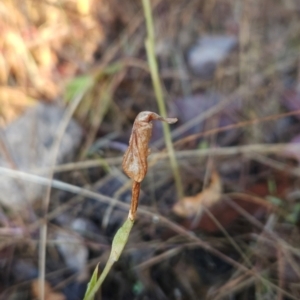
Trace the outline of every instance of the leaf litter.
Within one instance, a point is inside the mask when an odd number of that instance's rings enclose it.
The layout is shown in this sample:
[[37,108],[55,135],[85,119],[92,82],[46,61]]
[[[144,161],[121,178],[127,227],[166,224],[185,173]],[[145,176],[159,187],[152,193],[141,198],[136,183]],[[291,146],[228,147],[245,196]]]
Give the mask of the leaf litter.
[[213,170],[211,177],[211,181],[208,187],[199,193],[193,196],[185,197],[177,202],[172,209],[175,214],[182,217],[187,218],[191,218],[202,213],[204,208],[210,208],[212,207],[221,200],[222,190],[222,185],[221,180],[217,172]]

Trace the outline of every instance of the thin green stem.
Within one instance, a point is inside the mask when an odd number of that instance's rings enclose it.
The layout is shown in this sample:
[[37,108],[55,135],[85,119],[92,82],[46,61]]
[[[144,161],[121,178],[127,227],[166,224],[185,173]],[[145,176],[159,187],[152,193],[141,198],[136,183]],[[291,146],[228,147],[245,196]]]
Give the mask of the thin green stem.
[[[167,115],[166,110],[161,83],[158,70],[158,66],[155,54],[154,28],[151,10],[150,1],[148,0],[142,0],[146,22],[148,36],[145,42],[146,52],[151,74],[152,81],[153,85],[158,106],[159,112],[162,117],[166,117]],[[170,158],[170,162],[174,177],[177,191],[177,195],[180,200],[183,196],[183,190],[182,183],[179,170],[178,162],[177,162],[173,145],[169,126],[167,123],[163,123],[163,129],[165,141],[168,153]]]
[[154,45],[154,27],[153,22],[152,11],[151,7],[150,2],[149,0],[142,0],[145,17],[146,25],[147,29],[148,37],[151,41],[152,43],[152,40]]
[[[93,300],[96,293],[102,284],[107,275],[111,269],[114,263],[114,261],[110,260],[108,260],[99,278],[96,283],[91,290],[87,291],[87,293],[85,296],[84,300]],[[97,267],[98,269],[98,266]]]
[[116,261],[118,261],[128,240],[129,235],[131,230],[134,223],[134,221],[127,219],[120,229],[117,232],[114,237],[112,244],[112,246],[109,258],[98,280],[95,283],[93,276],[88,287],[84,300],[93,300],[96,293],[102,284],[107,275]]

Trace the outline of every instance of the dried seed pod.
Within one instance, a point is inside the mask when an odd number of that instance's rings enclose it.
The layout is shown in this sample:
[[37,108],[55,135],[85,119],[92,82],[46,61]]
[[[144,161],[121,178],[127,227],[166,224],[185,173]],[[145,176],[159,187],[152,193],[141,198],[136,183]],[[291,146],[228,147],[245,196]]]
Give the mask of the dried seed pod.
[[164,118],[155,113],[149,111],[145,111],[138,114],[133,125],[132,133],[129,142],[129,146],[123,158],[122,166],[125,173],[132,179],[137,182],[141,182],[144,178],[147,172],[148,165],[147,163],[147,159],[149,152],[148,144],[150,140],[152,133],[152,125],[151,120],[157,120],[164,121],[170,124],[177,122],[177,118]]

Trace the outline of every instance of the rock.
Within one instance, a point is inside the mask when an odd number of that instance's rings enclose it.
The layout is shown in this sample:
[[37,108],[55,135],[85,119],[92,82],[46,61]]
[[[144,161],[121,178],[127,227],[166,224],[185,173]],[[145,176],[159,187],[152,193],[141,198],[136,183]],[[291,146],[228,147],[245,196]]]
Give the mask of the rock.
[[78,272],[80,277],[86,278],[87,274],[86,266],[88,257],[88,250],[84,243],[83,239],[82,239],[77,235],[67,231],[61,230],[57,230],[55,238],[57,245],[59,251],[63,257],[67,266],[74,272]]
[[[6,127],[3,131],[0,137],[1,144],[0,151],[0,167],[14,168],[21,171],[33,173],[40,168],[50,167],[52,159],[52,147],[55,142],[58,132],[59,127],[64,115],[64,109],[56,105],[50,104],[40,104],[28,110],[18,119]],[[0,175],[0,203],[14,210],[22,209],[27,204],[33,202],[43,195],[45,188],[37,184],[15,179]],[[82,137],[82,129],[74,120],[70,120],[62,139],[56,162],[58,164],[65,162],[73,157]]]
[[206,78],[211,78],[214,74],[216,68],[218,64],[224,60],[228,55],[237,45],[237,38],[234,36],[226,36],[220,35],[218,36],[204,36],[197,41],[188,51],[187,56],[187,61],[188,65],[194,74]]

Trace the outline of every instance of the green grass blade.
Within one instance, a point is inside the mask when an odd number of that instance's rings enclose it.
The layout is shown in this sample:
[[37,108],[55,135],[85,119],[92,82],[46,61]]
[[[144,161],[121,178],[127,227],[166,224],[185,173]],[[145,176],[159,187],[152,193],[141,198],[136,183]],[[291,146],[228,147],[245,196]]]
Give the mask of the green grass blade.
[[113,240],[112,245],[111,253],[109,259],[114,261],[114,262],[118,260],[126,244],[131,230],[134,223],[134,222],[129,219],[127,219],[120,229],[117,232]]
[[91,292],[95,286],[97,282],[98,278],[98,275],[99,265],[98,263],[94,271],[89,283],[88,284],[86,292],[84,298],[84,300],[87,300],[90,295],[91,295]]
[[112,247],[110,255],[105,267],[100,276],[95,283],[94,276],[97,278],[97,273],[95,276],[95,270],[92,277],[87,289],[84,300],[93,300],[94,297],[96,293],[102,284],[107,275],[115,262],[119,259],[126,244],[131,230],[134,223],[134,222],[129,219],[127,219],[120,229],[119,229],[115,235],[112,243]]
[[85,91],[93,85],[94,81],[93,77],[89,75],[85,75],[83,76],[79,76],[75,78],[67,84],[67,85],[64,96],[65,101],[68,102],[72,100],[77,94],[83,91]]
[[[160,115],[163,117],[167,116],[161,83],[159,75],[158,66],[155,54],[155,50],[154,29],[151,9],[150,0],[142,0],[147,30],[148,35],[145,44],[147,55],[148,62],[150,69],[152,81]],[[168,152],[170,158],[170,162],[174,177],[177,191],[177,195],[179,199],[183,199],[183,190],[182,183],[180,175],[178,163],[176,159],[169,126],[167,123],[163,123],[163,129],[165,141]]]

